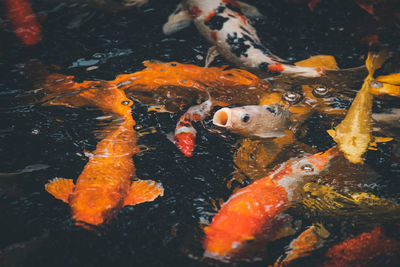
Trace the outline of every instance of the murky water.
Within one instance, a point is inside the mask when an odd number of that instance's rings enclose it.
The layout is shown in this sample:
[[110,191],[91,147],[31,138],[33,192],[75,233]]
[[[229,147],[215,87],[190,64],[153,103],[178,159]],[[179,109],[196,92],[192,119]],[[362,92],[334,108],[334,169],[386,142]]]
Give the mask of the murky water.
[[[226,200],[232,192],[226,185],[234,168],[232,159],[238,137],[234,135],[221,136],[198,127],[197,145],[193,158],[185,158],[165,136],[173,131],[180,114],[147,114],[146,106],[136,103],[132,109],[133,116],[140,128],[154,127],[158,132],[141,137],[138,142],[150,149],[134,156],[137,176],[142,179],[152,179],[162,182],[166,194],[153,202],[123,208],[112,222],[89,231],[73,225],[69,207],[46,192],[43,187],[50,178],[59,177],[76,179],[87,162],[84,152],[94,150],[98,141],[93,134],[103,126],[95,119],[105,114],[93,108],[46,107],[29,103],[40,90],[33,85],[28,71],[22,65],[35,59],[59,73],[75,76],[77,80],[110,80],[123,73],[131,73],[143,69],[142,61],[151,59],[203,65],[209,45],[197,32],[194,26],[168,37],[164,36],[161,29],[168,16],[174,9],[178,1],[153,1],[139,9],[112,13],[82,4],[46,1],[31,1],[43,27],[43,41],[36,46],[26,47],[19,42],[2,12],[0,16],[0,172],[13,174],[0,177],[0,205],[2,213],[0,223],[0,266],[196,266],[223,265],[221,263],[202,260],[203,225],[209,223],[216,211],[213,201]],[[340,67],[348,68],[363,65],[369,46],[359,40],[375,29],[380,34],[381,42],[399,52],[399,25],[382,19],[378,22],[352,1],[322,1],[312,14],[305,5],[274,1],[247,1],[257,6],[265,18],[257,21],[255,25],[264,44],[281,57],[293,61],[304,59],[311,55],[322,54],[334,55]],[[331,185],[347,185],[347,190],[372,192],[380,196],[400,198],[400,162],[391,160],[397,140],[389,145],[379,145],[378,151],[369,151],[365,166],[350,169],[346,163],[338,163]],[[324,131],[330,128],[328,116],[315,115],[306,122],[307,134],[299,141],[322,150],[335,144]],[[244,266],[265,266],[274,262],[293,237],[289,237],[278,241],[269,246],[270,252],[262,261],[235,263]],[[360,232],[350,220],[330,227],[336,241]],[[379,110],[383,107],[400,107],[399,100],[385,101],[375,101],[374,110]],[[319,264],[323,261],[321,251],[301,261],[304,265]],[[17,173],[28,165],[38,166],[34,171]],[[228,64],[219,56],[213,65]],[[301,218],[304,226],[311,222],[312,218]],[[210,117],[205,124],[211,126]],[[339,102],[347,107],[349,103]]]

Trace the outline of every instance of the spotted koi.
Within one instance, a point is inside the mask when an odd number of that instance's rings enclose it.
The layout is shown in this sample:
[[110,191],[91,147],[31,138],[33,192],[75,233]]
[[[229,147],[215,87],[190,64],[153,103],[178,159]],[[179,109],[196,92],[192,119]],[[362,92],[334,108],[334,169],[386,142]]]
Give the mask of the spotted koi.
[[174,13],[170,15],[167,22],[163,27],[164,34],[171,34],[185,28],[193,22],[201,34],[211,43],[216,46],[218,53],[225,57],[229,61],[239,66],[254,70],[270,73],[281,73],[307,77],[319,77],[325,74],[323,69],[317,68],[298,66],[292,65],[271,53],[271,51],[262,44],[255,29],[247,18],[261,16],[255,7],[249,5],[236,0],[183,0],[178,6]]
[[210,96],[209,99],[201,104],[190,107],[186,112],[186,113],[181,116],[176,126],[174,137],[174,142],[181,152],[187,157],[192,157],[193,153],[197,131],[192,124],[193,121],[201,122],[209,115],[213,106],[213,102]]

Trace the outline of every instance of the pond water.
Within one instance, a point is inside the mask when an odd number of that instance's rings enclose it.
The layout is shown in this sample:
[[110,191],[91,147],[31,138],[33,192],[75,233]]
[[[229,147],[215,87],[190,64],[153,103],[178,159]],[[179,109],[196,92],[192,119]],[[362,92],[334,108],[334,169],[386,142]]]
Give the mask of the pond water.
[[[138,143],[151,149],[134,156],[137,177],[161,182],[165,190],[164,196],[153,201],[134,206],[124,207],[111,222],[90,231],[74,225],[68,205],[54,198],[44,190],[44,185],[53,177],[77,178],[87,162],[85,152],[94,150],[98,141],[93,133],[103,127],[96,118],[104,115],[101,111],[91,108],[48,107],[29,103],[37,89],[24,65],[35,60],[59,73],[75,76],[77,81],[90,80],[112,80],[119,74],[136,72],[143,69],[142,61],[153,59],[166,62],[172,61],[203,66],[209,45],[193,26],[167,37],[162,34],[162,26],[179,1],[153,1],[142,7],[116,12],[96,8],[81,1],[31,1],[43,29],[43,40],[35,46],[24,46],[15,36],[3,12],[0,13],[0,152],[0,190],[0,205],[2,214],[0,222],[0,266],[222,266],[226,263],[202,259],[203,226],[210,222],[217,210],[212,203],[228,199],[232,192],[226,185],[234,168],[233,153],[239,137],[228,133],[222,136],[197,126],[198,136],[193,158],[186,158],[165,136],[173,131],[180,114],[148,114],[146,105],[135,103],[132,109],[133,118],[142,129],[154,127],[158,132],[138,138]],[[263,43],[279,56],[290,61],[297,61],[319,54],[334,55],[341,69],[363,65],[369,48],[361,39],[371,33],[378,33],[381,42],[394,52],[393,58],[399,57],[399,24],[382,17],[375,19],[352,1],[321,1],[312,13],[301,1],[267,1],[256,0],[247,2],[257,7],[265,17],[256,21],[255,26]],[[388,145],[380,144],[377,151],[369,151],[365,165],[352,169],[352,174],[337,170],[338,176],[331,184],[341,184],[340,179],[349,180],[349,176],[372,176],[377,179],[370,183],[359,178],[351,190],[371,192],[382,197],[400,198],[400,162],[393,160],[394,151],[399,145],[398,139]],[[316,114],[305,123],[306,134],[300,141],[321,151],[335,144],[326,133],[330,118]],[[273,263],[294,236],[269,244],[269,254],[258,261],[227,263],[239,266],[266,266]],[[338,242],[346,237],[361,233],[360,229],[353,225],[350,217],[347,222],[328,222],[334,240]],[[399,100],[375,100],[374,110],[400,107]],[[319,251],[303,260],[300,264],[318,265],[323,262],[323,252]],[[222,57],[217,57],[212,66],[228,64]],[[305,216],[303,220],[303,228],[313,220]],[[34,171],[18,172],[31,164]],[[207,117],[205,124],[211,127],[211,117]],[[398,65],[391,70],[400,70]],[[340,103],[348,108],[349,103]]]

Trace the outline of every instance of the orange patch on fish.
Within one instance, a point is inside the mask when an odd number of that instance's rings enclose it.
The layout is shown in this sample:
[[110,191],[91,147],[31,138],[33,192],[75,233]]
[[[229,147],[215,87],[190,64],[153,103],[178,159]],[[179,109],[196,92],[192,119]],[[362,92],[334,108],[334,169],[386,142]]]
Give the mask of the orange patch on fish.
[[[211,224],[203,230],[206,234],[203,246],[208,256],[227,256],[239,248],[244,242],[254,239],[261,234],[265,234],[265,229],[271,234],[282,224],[282,220],[275,220],[277,215],[281,213],[285,209],[284,205],[288,200],[287,194],[284,188],[278,185],[268,178],[264,178],[246,187],[239,190],[228,200],[214,217]],[[270,224],[266,225],[268,221]]]
[[189,14],[192,19],[194,19],[198,17],[202,12],[202,11],[199,7],[195,6],[192,6],[189,10]]
[[216,11],[214,10],[212,11],[206,15],[206,18],[205,16],[204,21],[206,21],[206,22],[210,20],[210,19],[216,15]]
[[268,71],[273,72],[279,72],[279,73],[284,71],[284,68],[282,64],[276,64],[272,65],[269,65],[268,67]]
[[190,157],[193,156],[193,151],[194,149],[196,136],[193,133],[189,132],[181,132],[183,133],[176,134],[175,137],[175,143],[176,145],[179,149],[186,157]]

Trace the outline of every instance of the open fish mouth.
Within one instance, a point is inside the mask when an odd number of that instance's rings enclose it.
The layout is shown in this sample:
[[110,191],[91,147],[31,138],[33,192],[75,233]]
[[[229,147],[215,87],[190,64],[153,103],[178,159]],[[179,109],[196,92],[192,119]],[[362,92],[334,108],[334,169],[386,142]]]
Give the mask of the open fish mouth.
[[227,128],[232,127],[231,122],[231,115],[232,117],[231,110],[228,108],[222,108],[215,113],[213,119],[213,124],[220,127],[224,127]]

